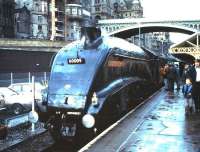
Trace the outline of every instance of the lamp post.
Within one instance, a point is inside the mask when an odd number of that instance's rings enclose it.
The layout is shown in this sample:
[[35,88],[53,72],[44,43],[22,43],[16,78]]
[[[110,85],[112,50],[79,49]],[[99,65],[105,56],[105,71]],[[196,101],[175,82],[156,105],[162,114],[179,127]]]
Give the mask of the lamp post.
[[56,27],[55,22],[55,17],[56,19],[55,14],[55,0],[51,0],[51,27],[52,33],[51,31],[51,36],[50,40],[52,40],[53,41],[55,37],[56,32],[56,28],[55,25]]
[[162,47],[161,45],[161,51],[163,57],[164,55],[164,41],[162,37],[161,39],[161,43]]
[[140,41],[141,37],[141,35],[140,37],[141,33],[140,22],[138,22],[138,26],[139,34],[139,46],[141,46],[141,39]]

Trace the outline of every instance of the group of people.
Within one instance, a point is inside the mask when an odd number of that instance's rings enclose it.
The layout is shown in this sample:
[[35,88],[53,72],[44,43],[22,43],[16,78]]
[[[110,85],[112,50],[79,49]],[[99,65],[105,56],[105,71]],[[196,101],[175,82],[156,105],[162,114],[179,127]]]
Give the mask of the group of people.
[[[182,91],[186,100],[186,113],[193,111],[198,112],[200,112],[200,69],[200,62],[196,60],[194,64],[185,64],[185,65],[183,69],[179,69],[179,66],[178,66],[174,64],[165,64],[165,65],[162,69],[162,75],[165,83],[165,87],[167,91],[173,92],[175,88],[174,87],[176,83],[176,89],[179,90],[180,90],[180,84],[183,84]],[[194,107],[193,109],[191,108]]]
[[174,90],[174,88],[175,82],[177,87],[176,89],[179,90],[180,88],[180,75],[178,66],[177,66],[174,64],[165,64],[163,68],[162,67],[162,71],[161,74],[164,80],[165,89],[168,91],[169,91],[173,92]]

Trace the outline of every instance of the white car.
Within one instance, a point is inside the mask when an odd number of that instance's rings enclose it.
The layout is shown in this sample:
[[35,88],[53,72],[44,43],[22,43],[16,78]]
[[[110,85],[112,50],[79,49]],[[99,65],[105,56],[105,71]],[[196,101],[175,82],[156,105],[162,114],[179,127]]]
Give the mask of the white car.
[[20,94],[13,90],[9,88],[5,87],[1,87],[0,90],[0,98],[1,102],[0,105],[1,103],[0,107],[3,108],[7,107],[8,108],[15,114],[18,114],[22,112],[26,109],[22,102],[20,102],[25,100],[22,100],[23,98]]
[[4,110],[5,108],[5,103],[4,96],[0,91],[0,110]]
[[[14,83],[9,86],[7,87],[9,88],[13,90],[14,90],[20,94],[28,94],[32,95],[33,93],[32,94],[33,90],[32,92],[33,87],[32,83]],[[34,89],[35,93],[35,99],[41,100],[42,98],[41,92],[44,88],[45,90],[45,86],[37,82],[33,85],[35,85],[35,91]]]
[[[14,83],[16,84],[11,84],[8,88],[6,87],[1,87],[0,90],[0,96],[1,94],[0,101],[2,97],[2,103],[6,106],[15,114],[19,114],[25,111],[27,111],[31,110],[32,103],[34,99],[33,98],[32,84],[30,83]],[[39,83],[35,83],[35,99],[36,103],[37,103],[41,102],[42,98],[41,90],[45,88],[45,86],[43,86]]]

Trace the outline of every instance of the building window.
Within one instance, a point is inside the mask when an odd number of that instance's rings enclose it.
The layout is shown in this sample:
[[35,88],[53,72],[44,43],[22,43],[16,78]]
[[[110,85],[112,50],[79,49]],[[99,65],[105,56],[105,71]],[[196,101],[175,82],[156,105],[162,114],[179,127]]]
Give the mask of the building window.
[[74,33],[71,33],[71,37],[73,40],[74,36]]
[[81,17],[82,13],[82,10],[80,8],[79,10],[79,14]]
[[65,10],[66,14],[71,14],[71,11],[69,7],[68,6]]
[[39,11],[39,4],[37,3],[35,3],[35,7],[36,11]]
[[95,0],[95,3],[98,4],[100,3],[100,0]]
[[42,2],[41,6],[42,8],[41,7],[42,11],[43,12],[47,12],[47,4],[46,3],[42,1],[41,4]]
[[95,11],[98,12],[100,11],[100,8],[99,7],[95,7]]
[[41,23],[42,23],[42,16],[38,16],[38,22]]
[[41,31],[42,29],[42,25],[38,25],[38,31]]
[[77,15],[77,8],[72,8],[72,15]]

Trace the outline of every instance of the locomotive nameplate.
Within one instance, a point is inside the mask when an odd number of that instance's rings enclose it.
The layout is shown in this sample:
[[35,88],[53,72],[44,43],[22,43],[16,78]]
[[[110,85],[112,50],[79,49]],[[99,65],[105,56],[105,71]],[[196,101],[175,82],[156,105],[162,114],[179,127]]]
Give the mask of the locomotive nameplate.
[[85,64],[85,59],[83,58],[69,58],[68,60],[67,58],[67,63],[70,64]]

